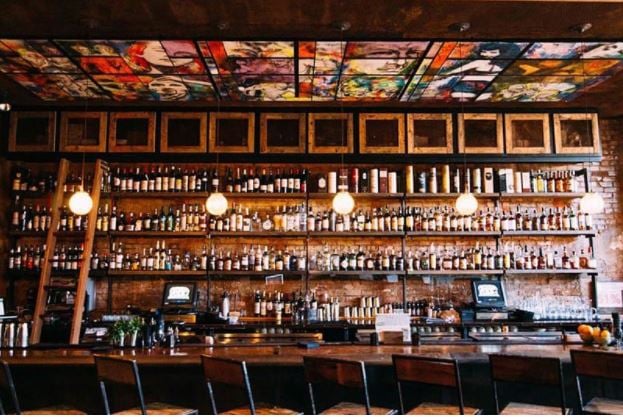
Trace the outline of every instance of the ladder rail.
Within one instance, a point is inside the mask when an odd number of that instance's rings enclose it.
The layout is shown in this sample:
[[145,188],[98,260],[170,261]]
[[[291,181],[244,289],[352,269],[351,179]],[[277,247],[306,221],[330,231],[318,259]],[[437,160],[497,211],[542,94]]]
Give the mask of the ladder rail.
[[87,216],[88,222],[83,244],[82,261],[76,285],[76,292],[74,300],[74,306],[72,318],[69,344],[78,344],[80,336],[84,307],[86,296],[86,289],[90,270],[91,256],[94,244],[98,208],[101,194],[101,187],[104,171],[106,168],[105,162],[100,159],[97,159],[94,170],[93,182],[91,190],[91,196],[93,203],[93,207]]
[[46,288],[50,281],[52,269],[51,261],[55,249],[57,238],[56,234],[60,220],[60,209],[64,200],[64,189],[69,169],[69,161],[66,159],[61,159],[59,166],[56,189],[51,204],[51,222],[47,231],[46,244],[39,280],[31,334],[30,340],[30,344],[36,344],[40,342],[43,323],[42,315],[45,313],[47,302],[47,293]]

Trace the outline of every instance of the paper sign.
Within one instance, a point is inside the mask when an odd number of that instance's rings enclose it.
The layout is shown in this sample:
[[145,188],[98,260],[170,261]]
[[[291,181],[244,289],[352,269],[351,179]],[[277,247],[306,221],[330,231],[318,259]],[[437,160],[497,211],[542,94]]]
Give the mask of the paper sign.
[[623,308],[623,282],[597,282],[597,306],[600,308]]
[[284,275],[282,274],[275,274],[273,275],[267,275],[265,278],[265,283],[268,284],[283,284],[284,279]]
[[382,336],[383,332],[394,332],[398,331],[403,333],[403,342],[411,342],[411,338],[410,315],[402,313],[394,313],[392,314],[377,314],[375,321],[375,329],[379,336],[379,341],[382,341]]

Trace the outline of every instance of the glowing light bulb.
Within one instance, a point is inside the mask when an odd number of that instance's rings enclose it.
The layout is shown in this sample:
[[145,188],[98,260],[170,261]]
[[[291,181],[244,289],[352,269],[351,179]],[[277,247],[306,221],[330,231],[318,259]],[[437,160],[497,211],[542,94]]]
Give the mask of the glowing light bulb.
[[349,192],[345,191],[341,191],[336,193],[333,199],[332,204],[333,209],[336,213],[344,215],[352,212],[354,208],[355,204],[354,200],[352,196]]
[[580,208],[582,212],[590,214],[594,214],[602,212],[604,208],[604,201],[602,197],[599,193],[588,192],[581,198],[580,203]]
[[90,195],[86,192],[82,190],[78,190],[72,195],[69,200],[69,207],[72,213],[79,215],[84,215],[88,214],[91,210],[93,206],[93,201]]
[[209,213],[213,215],[221,215],[225,213],[228,206],[228,202],[226,198],[222,193],[218,192],[214,192],[207,198],[206,203],[206,208]]
[[458,213],[462,215],[471,215],[477,210],[478,206],[478,201],[472,193],[461,193],[455,202],[455,206]]

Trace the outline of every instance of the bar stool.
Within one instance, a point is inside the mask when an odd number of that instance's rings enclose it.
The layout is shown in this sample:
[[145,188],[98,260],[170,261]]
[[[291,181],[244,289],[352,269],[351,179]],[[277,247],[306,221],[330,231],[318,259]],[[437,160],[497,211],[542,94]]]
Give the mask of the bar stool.
[[[504,415],[512,415],[525,414],[529,415],[556,414],[570,414],[572,410],[566,406],[561,362],[559,358],[533,357],[517,355],[490,354],[489,357],[494,400],[496,413]],[[559,388],[560,407],[517,402],[510,402],[500,411],[498,392],[498,382],[534,384],[542,387],[547,386]]]
[[145,415],[149,414],[160,415],[183,415],[198,414],[198,410],[186,408],[161,402],[145,403],[137,364],[135,360],[109,356],[94,355],[97,377],[104,406],[105,414],[110,415],[111,413],[107,388],[107,384],[120,386],[133,389],[136,395],[138,407],[127,409],[114,414],[141,414]]
[[216,407],[213,384],[221,384],[235,387],[243,389],[247,397],[248,402],[248,406],[235,408],[222,413],[228,415],[296,415],[301,413],[288,409],[262,403],[255,404],[245,361],[223,358],[217,358],[205,355],[201,355],[203,372],[213,414],[219,414]]
[[[66,405],[56,405],[44,408],[26,411],[21,409],[18,399],[12,374],[9,365],[6,361],[1,361],[0,382],[0,388],[4,393],[6,397],[10,399],[14,414],[37,415],[82,415],[86,414],[85,412]],[[0,414],[7,414],[7,410],[0,399]]]
[[[623,355],[615,353],[579,350],[571,350],[571,356],[575,371],[577,388],[582,412],[590,414],[610,414],[619,415],[623,414],[623,401],[615,399],[600,397],[594,397],[588,403],[584,404],[581,383],[581,378],[593,378],[603,380],[623,380]],[[601,393],[603,396],[603,384]]]
[[[452,359],[431,358],[413,355],[394,355],[392,356],[399,397],[401,414],[416,415],[434,415],[481,414],[482,410],[476,408],[464,406],[463,394],[458,364],[458,360]],[[431,385],[452,389],[457,393],[458,406],[428,402],[424,402],[405,413],[402,383],[413,383]]]
[[360,389],[364,402],[363,404],[348,402],[341,402],[321,412],[320,414],[327,415],[361,415],[365,414],[384,415],[391,415],[396,414],[396,410],[382,407],[371,406],[369,397],[365,367],[362,361],[347,360],[341,359],[304,356],[304,364],[305,376],[311,402],[312,414],[317,414],[317,411],[314,394],[314,385],[321,383],[328,383],[342,387]]

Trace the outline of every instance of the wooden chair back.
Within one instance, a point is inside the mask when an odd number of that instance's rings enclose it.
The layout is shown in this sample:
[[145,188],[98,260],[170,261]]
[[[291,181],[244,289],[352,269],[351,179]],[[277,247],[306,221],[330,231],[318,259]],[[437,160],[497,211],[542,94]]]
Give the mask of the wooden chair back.
[[464,415],[464,405],[462,387],[460,381],[460,375],[458,363],[455,359],[449,359],[425,357],[414,355],[392,355],[395,377],[397,384],[401,410],[401,414],[405,413],[402,384],[406,382],[439,386],[447,388],[453,388],[456,392],[459,405],[460,413]]
[[134,389],[139,406],[143,415],[147,414],[138,368],[137,364],[135,360],[112,356],[94,355],[95,364],[98,382],[104,406],[105,414],[111,414],[109,399],[107,391],[107,384],[113,384],[126,386]]
[[562,372],[562,365],[559,358],[535,357],[519,355],[493,354],[489,355],[491,375],[496,413],[500,412],[497,382],[518,383],[556,387],[559,391],[562,414],[566,414],[566,403]]
[[205,355],[201,355],[202,367],[206,386],[212,409],[214,415],[218,414],[216,406],[213,383],[222,384],[239,388],[244,389],[248,400],[250,414],[255,414],[255,406],[245,360],[241,361],[227,358],[218,358]]
[[[581,383],[581,379],[586,377],[591,378],[595,378],[605,380],[623,380],[623,355],[611,352],[607,352],[580,350],[570,350],[571,357],[575,372],[576,384],[580,404],[583,411],[585,405]],[[603,384],[601,384],[602,390],[603,397]]]
[[618,380],[623,380],[623,355],[611,352],[592,351],[580,350],[572,350],[570,352],[576,375],[579,376]]
[[[6,361],[2,360],[0,363],[0,388],[3,392],[6,397],[10,399],[13,410],[15,414],[21,414],[21,411],[16,391],[13,377],[9,365]],[[2,401],[0,399],[0,414],[7,414],[7,411]]]
[[313,414],[317,414],[313,386],[314,384],[329,383],[343,387],[361,389],[367,414],[370,414],[370,405],[365,368],[364,362],[359,361],[331,358],[308,356],[303,356],[305,377],[308,388],[312,410]]

